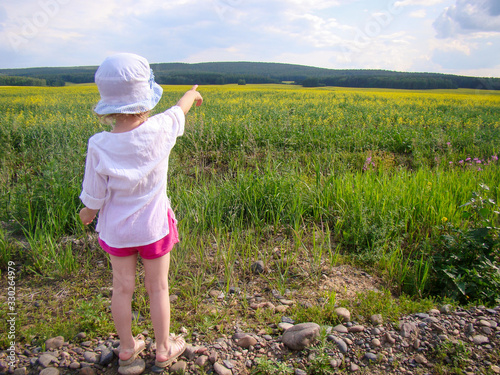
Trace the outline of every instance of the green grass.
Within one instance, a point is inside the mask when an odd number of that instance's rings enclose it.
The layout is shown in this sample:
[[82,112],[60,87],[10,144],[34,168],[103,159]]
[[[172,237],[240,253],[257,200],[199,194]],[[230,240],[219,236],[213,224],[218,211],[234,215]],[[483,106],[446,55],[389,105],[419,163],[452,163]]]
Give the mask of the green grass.
[[[482,184],[490,185],[490,197],[498,203],[500,180],[498,156],[500,149],[500,94],[476,95],[473,90],[413,92],[392,90],[304,89],[290,86],[248,86],[200,87],[206,103],[189,114],[185,134],[177,142],[170,159],[168,192],[179,222],[181,240],[172,259],[170,288],[181,297],[183,310],[176,317],[204,328],[233,317],[222,308],[205,320],[194,312],[207,306],[205,299],[211,289],[226,291],[237,286],[249,293],[268,287],[283,293],[319,283],[324,272],[342,262],[352,263],[382,277],[393,293],[400,295],[399,304],[384,294],[380,301],[368,294],[359,296],[363,316],[374,310],[392,319],[398,314],[429,307],[434,298],[428,294],[433,273],[432,250],[436,248],[444,221],[464,230],[472,224],[459,209]],[[0,88],[0,269],[3,273],[8,262],[15,260],[21,277],[59,280],[90,271],[105,257],[97,248],[92,226],[85,229],[78,220],[79,200],[87,141],[91,135],[106,129],[91,113],[99,95],[94,85],[79,85],[60,88]],[[166,87],[158,112],[174,104],[187,87]],[[316,305],[308,312],[320,321],[332,321],[330,305]],[[257,324],[274,320],[272,313],[244,313]],[[137,293],[136,308],[147,317],[147,298],[143,290]],[[254,276],[249,266],[256,260],[264,260],[267,269],[264,275]],[[491,222],[498,226],[498,218],[491,214]],[[305,312],[298,309],[293,313],[300,318]]]

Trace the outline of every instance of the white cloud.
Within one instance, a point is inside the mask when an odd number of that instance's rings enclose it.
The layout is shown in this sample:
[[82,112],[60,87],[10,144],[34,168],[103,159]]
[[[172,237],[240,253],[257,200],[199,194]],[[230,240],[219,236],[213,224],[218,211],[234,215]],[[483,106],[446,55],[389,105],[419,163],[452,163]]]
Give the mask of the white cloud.
[[444,38],[453,37],[460,34],[468,34],[485,31],[496,32],[500,32],[500,2],[497,0],[457,0],[456,4],[445,9],[445,10],[433,24],[439,38]]
[[398,7],[401,6],[412,6],[416,5],[421,6],[426,6],[426,7],[435,5],[440,4],[446,1],[447,0],[400,0],[402,1],[397,1],[393,4]]
[[[171,0],[167,1],[149,0],[41,0],[2,0],[0,7],[0,67],[56,66],[73,65],[98,65],[108,54],[120,51],[136,52],[145,56],[152,62],[254,61],[285,62],[332,68],[376,68],[394,70],[453,70],[452,64],[460,65],[457,59],[465,58],[464,69],[488,69],[482,61],[500,45],[495,23],[500,13],[500,0],[252,0]],[[13,48],[8,35],[24,38],[17,49]],[[449,39],[435,39],[436,29],[442,34],[447,30]],[[431,22],[440,16],[433,28]]]
[[427,13],[425,9],[420,9],[415,11],[414,11],[410,13],[410,17],[417,18],[425,18],[427,15]]

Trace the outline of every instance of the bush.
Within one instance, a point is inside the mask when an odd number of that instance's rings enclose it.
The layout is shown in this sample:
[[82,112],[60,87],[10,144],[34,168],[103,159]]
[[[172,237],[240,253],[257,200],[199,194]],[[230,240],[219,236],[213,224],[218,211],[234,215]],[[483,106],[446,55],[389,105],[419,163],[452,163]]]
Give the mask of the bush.
[[495,224],[491,218],[497,218],[499,213],[495,202],[487,196],[489,189],[486,185],[481,185],[482,194],[474,192],[470,201],[460,207],[465,209],[462,217],[470,221],[471,227],[464,230],[457,228],[449,223],[441,228],[443,233],[438,244],[438,252],[433,257],[433,264],[435,279],[432,284],[434,291],[463,303],[474,302],[480,302],[488,304],[498,304],[500,300],[500,277],[499,238],[500,228],[494,226]]

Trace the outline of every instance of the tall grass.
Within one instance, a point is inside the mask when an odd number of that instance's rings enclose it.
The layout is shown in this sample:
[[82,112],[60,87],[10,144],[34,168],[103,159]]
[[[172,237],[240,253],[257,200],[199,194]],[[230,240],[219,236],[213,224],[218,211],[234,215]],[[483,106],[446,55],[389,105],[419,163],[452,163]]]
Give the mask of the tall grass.
[[[173,263],[173,287],[181,274],[193,279],[192,289],[184,292],[194,296],[215,283],[227,290],[251,272],[249,263],[262,258],[270,265],[278,251],[288,254],[267,278],[280,291],[295,280],[307,261],[309,277],[320,277],[322,267],[333,266],[343,256],[354,258],[379,269],[402,290],[417,294],[422,292],[428,279],[429,263],[422,250],[438,235],[437,227],[445,220],[465,228],[468,224],[457,209],[482,182],[490,186],[494,198],[499,199],[500,94],[476,95],[466,91],[434,92],[411,92],[386,90],[304,89],[287,86],[248,86],[200,87],[206,100],[202,107],[193,109],[188,118],[185,135],[180,138],[171,156],[168,189],[179,223],[182,240]],[[76,214],[81,205],[78,198],[83,174],[87,140],[92,134],[105,129],[90,112],[98,97],[95,86],[74,86],[61,88],[0,88],[0,219],[8,230],[24,234],[29,244],[29,250],[15,255],[10,247],[1,253],[2,259],[30,256],[26,270],[47,275],[57,275],[56,269],[77,267],[72,251],[61,239],[67,236],[82,236],[85,232]],[[168,109],[184,91],[185,87],[166,87],[158,111]]]

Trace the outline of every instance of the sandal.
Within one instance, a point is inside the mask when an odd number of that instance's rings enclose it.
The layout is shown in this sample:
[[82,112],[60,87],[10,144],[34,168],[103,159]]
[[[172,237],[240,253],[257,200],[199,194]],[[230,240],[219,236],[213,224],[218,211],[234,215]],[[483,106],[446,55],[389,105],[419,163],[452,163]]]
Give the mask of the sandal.
[[172,346],[172,350],[171,351],[173,354],[169,359],[165,361],[161,361],[155,360],[155,366],[162,369],[168,366],[169,365],[177,358],[183,353],[186,347],[186,343],[183,337],[181,336],[175,336],[171,335],[169,339],[170,345]]
[[127,366],[131,364],[132,364],[139,354],[140,353],[145,349],[145,344],[144,340],[138,340],[140,341],[136,341],[136,345],[134,349],[128,349],[123,351],[126,352],[133,352],[130,358],[126,360],[119,359],[119,365],[122,366]]

